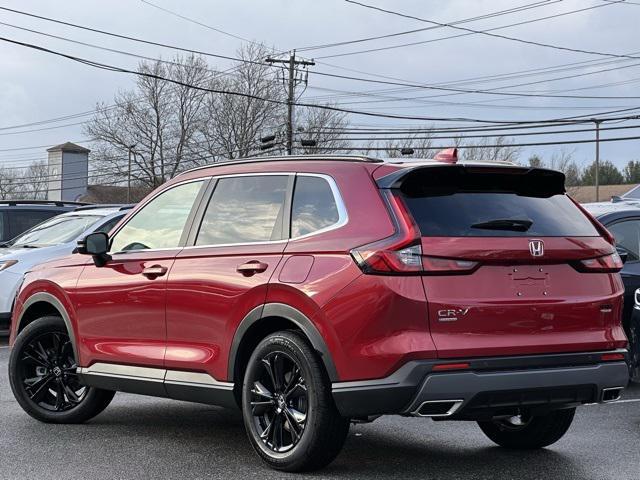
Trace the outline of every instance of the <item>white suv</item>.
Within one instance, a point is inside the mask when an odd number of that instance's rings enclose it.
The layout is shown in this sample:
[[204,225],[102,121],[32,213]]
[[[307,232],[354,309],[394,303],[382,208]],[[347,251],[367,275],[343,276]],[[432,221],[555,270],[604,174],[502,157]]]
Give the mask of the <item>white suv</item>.
[[51,218],[39,224],[10,241],[6,243],[4,248],[0,248],[0,334],[8,332],[15,295],[25,273],[35,265],[72,253],[79,239],[83,238],[88,232],[103,231],[108,232],[123,218],[131,206],[97,206],[83,207]]

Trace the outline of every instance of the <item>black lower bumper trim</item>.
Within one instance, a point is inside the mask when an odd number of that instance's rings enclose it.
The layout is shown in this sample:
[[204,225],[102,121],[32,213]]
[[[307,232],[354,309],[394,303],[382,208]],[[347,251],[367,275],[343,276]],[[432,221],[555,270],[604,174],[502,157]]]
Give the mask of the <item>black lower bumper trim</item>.
[[[629,374],[627,364],[623,361],[602,363],[601,355],[608,352],[587,352],[589,353],[459,360],[470,363],[470,370],[451,372],[432,372],[433,366],[443,361],[411,361],[388,377],[379,380],[333,383],[333,397],[340,413],[346,417],[357,418],[386,414],[412,414],[425,402],[456,399],[464,400],[462,406],[456,410],[455,418],[479,418],[499,409],[514,406],[556,408],[601,401],[602,390],[606,388],[623,387],[627,385]],[[626,350],[616,350],[625,354]]]
[[0,313],[0,335],[8,335],[9,333],[10,326],[11,320],[11,313]]

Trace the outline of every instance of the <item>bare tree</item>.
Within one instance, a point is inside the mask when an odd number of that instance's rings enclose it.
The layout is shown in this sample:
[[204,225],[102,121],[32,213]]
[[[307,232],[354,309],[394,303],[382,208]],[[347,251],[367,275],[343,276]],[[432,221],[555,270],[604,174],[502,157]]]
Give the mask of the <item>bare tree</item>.
[[[149,76],[138,76],[136,90],[120,92],[115,97],[115,106],[109,109],[103,104],[97,106],[95,115],[85,128],[85,133],[95,139],[94,154],[96,171],[110,178],[127,179],[129,167],[128,156],[131,148],[132,158],[131,178],[136,183],[154,187],[161,184],[181,170],[194,164],[193,152],[197,138],[198,126],[206,96],[202,91]],[[207,64],[201,57],[192,55],[184,57],[177,56],[172,62],[140,63],[138,70],[158,77],[167,78],[189,85],[204,85],[209,75]]]
[[23,198],[28,198],[38,200],[43,200],[47,198],[48,190],[48,184],[49,168],[47,162],[43,161],[37,161],[28,166],[24,172],[24,178],[29,179],[29,183],[25,185],[21,185],[20,192]]
[[205,103],[205,114],[199,126],[199,133],[202,139],[202,147],[214,161],[223,158],[231,159],[249,156],[258,150],[260,137],[275,133],[284,124],[285,104],[285,92],[277,76],[278,70],[263,62],[269,52],[266,47],[254,44],[241,47],[237,55],[248,62],[239,64],[232,74],[217,77],[210,80],[210,87],[220,90],[240,92],[249,96],[244,96],[214,93],[207,95]]
[[465,142],[463,138],[457,138],[454,142],[456,147],[461,147],[462,158],[467,161],[482,161],[486,162],[499,161],[508,161],[517,163],[521,152],[521,148],[512,146],[514,142],[503,136],[494,137],[470,140],[472,146]]
[[413,135],[401,140],[389,140],[384,142],[385,150],[384,149],[385,156],[391,158],[402,157],[402,149],[413,149],[413,153],[409,157],[420,158],[432,158],[437,152],[438,148],[434,146],[433,141],[430,135],[421,134],[419,135]]
[[5,200],[15,199],[18,193],[21,186],[20,182],[18,180],[18,176],[14,171],[4,168],[0,168],[0,199]]
[[348,123],[346,113],[334,111],[328,109],[306,108],[302,110],[302,114],[298,115],[300,119],[297,124],[299,128],[299,132],[297,136],[299,140],[312,140],[316,142],[316,147],[296,147],[296,153],[307,154],[334,153],[347,153],[349,150],[349,142],[343,132],[347,127]]

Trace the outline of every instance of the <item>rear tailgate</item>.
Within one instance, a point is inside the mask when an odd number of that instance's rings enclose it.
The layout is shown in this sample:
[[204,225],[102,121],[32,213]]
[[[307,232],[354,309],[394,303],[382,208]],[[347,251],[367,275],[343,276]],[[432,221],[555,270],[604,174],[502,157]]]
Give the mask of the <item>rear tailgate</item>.
[[462,259],[479,262],[480,266],[473,273],[465,275],[422,276],[423,283],[428,301],[431,332],[440,357],[447,358],[603,350],[624,347],[624,334],[620,326],[622,284],[619,275],[606,273],[582,273],[572,266],[573,261],[583,258],[594,258],[611,251],[611,246],[601,238],[541,238],[544,245],[544,260],[537,260],[529,254],[529,238],[460,238],[452,239],[424,237],[422,242],[423,252],[428,255]]
[[[620,323],[623,286],[614,264],[615,251],[599,229],[565,194],[562,173],[545,170],[510,167],[468,167],[454,165],[416,169],[389,187],[402,198],[421,232],[421,244],[425,274],[422,278],[428,304],[430,328],[440,358],[471,357],[602,350],[624,347],[626,342]],[[446,265],[453,265],[451,271],[442,270],[443,258]],[[614,268],[602,268],[601,262]],[[435,267],[430,275],[429,266]]]

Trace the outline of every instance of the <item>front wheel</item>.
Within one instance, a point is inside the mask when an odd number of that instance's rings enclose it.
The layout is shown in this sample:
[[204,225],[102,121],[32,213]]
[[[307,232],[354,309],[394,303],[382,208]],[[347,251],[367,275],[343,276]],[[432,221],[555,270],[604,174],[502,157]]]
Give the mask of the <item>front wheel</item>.
[[85,386],[80,383],[76,373],[77,365],[70,339],[63,319],[53,316],[46,316],[32,322],[20,332],[11,351],[9,362],[9,379],[14,396],[25,412],[38,420],[49,423],[81,423],[102,412],[110,404],[115,392],[107,391]]
[[349,430],[349,420],[340,416],[333,401],[330,382],[317,355],[304,337],[297,332],[283,331],[268,336],[256,348],[249,361],[243,382],[242,399],[243,418],[250,442],[255,450],[264,461],[273,468],[285,471],[309,471],[321,468],[330,463],[340,452]]
[[536,449],[545,447],[558,441],[568,430],[574,418],[575,408],[554,411],[544,416],[521,415],[490,421],[479,421],[478,425],[488,438],[502,447],[513,449]]

